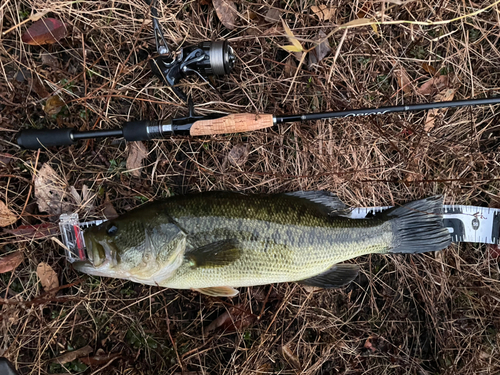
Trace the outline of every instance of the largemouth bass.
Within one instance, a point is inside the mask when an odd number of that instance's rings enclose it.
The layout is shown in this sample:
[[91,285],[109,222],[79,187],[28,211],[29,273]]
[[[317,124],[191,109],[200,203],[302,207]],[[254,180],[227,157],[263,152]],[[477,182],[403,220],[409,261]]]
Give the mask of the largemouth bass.
[[212,296],[234,296],[239,292],[233,288],[285,282],[299,282],[306,285],[330,288],[343,286],[355,279],[359,270],[355,264],[338,264],[361,255],[376,253],[419,253],[444,249],[450,244],[451,238],[441,216],[442,198],[434,197],[416,201],[377,214],[367,219],[351,219],[344,216],[350,211],[336,196],[324,191],[313,191],[268,195],[249,195],[227,192],[209,192],[175,197],[146,204],[110,221],[85,231],[84,237],[90,262],[75,262],[75,268],[92,275],[121,278],[140,283],[180,289],[194,289]]

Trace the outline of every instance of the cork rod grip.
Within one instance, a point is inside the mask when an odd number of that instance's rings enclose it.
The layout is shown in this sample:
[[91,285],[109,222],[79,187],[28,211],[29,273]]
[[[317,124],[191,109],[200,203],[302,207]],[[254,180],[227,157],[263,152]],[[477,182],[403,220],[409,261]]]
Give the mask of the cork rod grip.
[[260,115],[245,113],[233,114],[216,119],[206,120],[200,120],[195,122],[190,129],[190,135],[197,136],[230,133],[237,133],[250,131],[267,128],[273,126],[273,115],[267,114],[260,114]]

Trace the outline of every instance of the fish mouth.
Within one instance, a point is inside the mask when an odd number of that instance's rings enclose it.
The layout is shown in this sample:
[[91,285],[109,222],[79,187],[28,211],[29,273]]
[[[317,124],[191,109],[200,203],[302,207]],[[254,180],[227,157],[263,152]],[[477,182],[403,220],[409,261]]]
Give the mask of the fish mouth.
[[[84,233],[84,238],[86,249],[88,259],[90,264],[96,267],[100,266],[106,259],[106,252],[104,246],[98,241],[94,237]],[[86,262],[81,262],[84,263]]]

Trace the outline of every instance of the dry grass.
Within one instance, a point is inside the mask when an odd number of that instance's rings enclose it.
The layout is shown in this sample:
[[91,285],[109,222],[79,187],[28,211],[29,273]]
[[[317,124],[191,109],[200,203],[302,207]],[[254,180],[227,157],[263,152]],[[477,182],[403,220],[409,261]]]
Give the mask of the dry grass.
[[[492,107],[450,109],[429,134],[423,131],[426,113],[402,114],[285,125],[255,133],[196,138],[179,137],[148,143],[149,156],[141,179],[125,174],[126,144],[109,140],[38,152],[20,150],[12,139],[19,128],[73,126],[81,130],[118,127],[125,120],[183,115],[186,107],[150,73],[148,61],[154,49],[148,6],[140,0],[70,2],[41,0],[3,0],[0,5],[0,19],[3,32],[44,8],[71,26],[69,36],[56,45],[34,48],[20,42],[25,24],[0,37],[0,151],[15,155],[15,161],[0,171],[2,198],[22,218],[17,224],[48,222],[47,214],[38,212],[32,189],[33,169],[48,161],[78,192],[85,183],[96,194],[96,208],[87,218],[100,217],[106,192],[120,213],[144,201],[179,193],[222,189],[252,192],[275,192],[324,189],[335,192],[349,205],[356,206],[397,204],[439,193],[450,203],[499,207],[498,115]],[[201,374],[297,374],[293,358],[282,354],[284,345],[294,355],[305,374],[499,374],[500,290],[498,262],[481,247],[454,245],[439,254],[412,256],[370,256],[357,259],[364,272],[355,283],[341,290],[308,292],[294,284],[247,288],[232,300],[210,298],[189,291],[163,290],[116,280],[83,277],[68,265],[59,246],[49,239],[21,241],[4,234],[2,253],[21,249],[27,258],[15,272],[0,275],[1,310],[0,321],[0,353],[13,361],[22,374],[42,374],[65,369],[50,364],[52,359],[67,349],[90,345],[95,351],[121,352],[123,357],[104,367],[88,368],[84,374],[177,374],[194,370]],[[353,20],[360,11],[379,20],[439,21],[453,19],[489,6],[491,1],[412,0],[400,5],[390,2],[326,1],[322,3],[336,9],[332,20],[320,22],[310,9],[314,2],[259,1],[238,3],[240,27],[230,32],[221,25],[212,7],[193,2],[164,1],[159,9],[171,47],[219,37],[229,38],[239,57],[233,75],[214,82],[222,98],[196,80],[185,80],[184,89],[193,95],[198,113],[250,111],[281,114],[426,102],[434,98],[415,91],[431,76],[423,67],[423,62],[450,76],[456,99],[495,95],[500,81],[499,10],[496,6],[476,16],[441,25],[380,25],[377,36],[370,26],[338,31],[329,39],[333,51],[316,66],[296,71],[297,60],[277,46],[287,44],[281,24],[270,25],[262,20],[270,6],[278,9],[299,40],[313,39],[321,29],[328,34],[338,25]],[[261,317],[253,326],[234,333],[203,333],[208,324],[233,304]],[[42,82],[50,93],[60,91],[68,106],[57,119],[43,114],[43,101],[31,89],[33,80],[18,81],[13,78],[21,69]],[[48,262],[58,273],[61,285],[81,282],[61,290],[56,297],[44,296],[34,273],[40,260]],[[249,145],[249,161],[237,168],[226,161],[228,153],[237,142]],[[397,83],[401,68],[410,75],[412,90],[405,94]],[[42,65],[41,53],[50,53],[56,60],[54,66]],[[248,10],[259,16],[249,20]]]

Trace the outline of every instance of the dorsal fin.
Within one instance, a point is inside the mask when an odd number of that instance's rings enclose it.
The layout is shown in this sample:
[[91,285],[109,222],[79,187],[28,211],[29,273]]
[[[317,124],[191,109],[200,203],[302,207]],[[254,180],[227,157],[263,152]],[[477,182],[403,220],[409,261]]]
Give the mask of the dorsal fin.
[[285,195],[292,196],[310,201],[318,204],[324,207],[329,215],[339,215],[337,216],[347,215],[350,211],[350,209],[334,194],[327,191],[296,191],[298,192],[285,193]]

